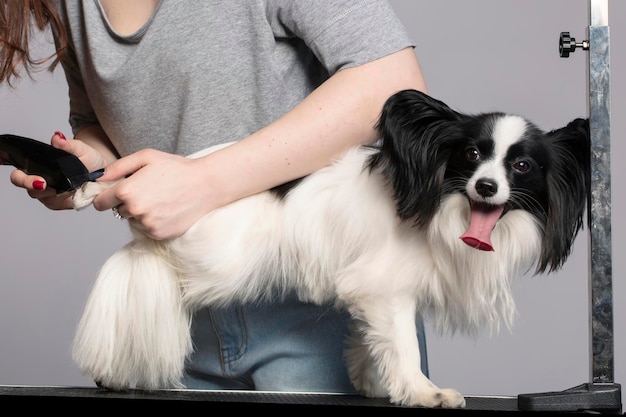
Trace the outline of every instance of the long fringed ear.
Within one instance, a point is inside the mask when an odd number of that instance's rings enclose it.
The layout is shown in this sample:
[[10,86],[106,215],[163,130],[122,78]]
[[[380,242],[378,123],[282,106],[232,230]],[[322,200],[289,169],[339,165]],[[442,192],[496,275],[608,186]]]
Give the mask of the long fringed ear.
[[566,260],[571,251],[571,247],[578,233],[584,226],[584,214],[590,198],[590,148],[589,123],[587,119],[577,118],[564,127],[547,133],[547,138],[550,142],[553,151],[554,166],[548,174],[549,205],[546,228],[542,250],[542,255],[537,267],[537,273],[546,271],[550,272],[560,268]]
[[413,219],[420,226],[426,225],[439,208],[443,178],[450,155],[451,146],[462,137],[456,123],[449,123],[461,120],[466,117],[453,110],[444,103],[416,90],[403,90],[391,96],[384,105],[377,127],[382,141],[381,151],[370,160],[370,169],[382,169],[383,174],[393,188],[399,215],[404,219]]

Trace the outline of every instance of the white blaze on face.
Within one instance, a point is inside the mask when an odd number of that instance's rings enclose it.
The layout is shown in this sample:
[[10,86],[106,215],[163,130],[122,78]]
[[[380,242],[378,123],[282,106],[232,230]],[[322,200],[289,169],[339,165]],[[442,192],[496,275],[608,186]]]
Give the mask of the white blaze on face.
[[[510,188],[507,179],[504,162],[508,149],[515,143],[520,140],[527,128],[527,124],[525,120],[519,116],[507,115],[497,120],[493,130],[492,136],[494,143],[494,153],[491,159],[482,162],[467,184],[467,190],[468,194],[472,200],[484,202],[488,204],[497,205],[503,204],[508,200],[510,193]],[[487,178],[495,181],[498,187],[498,191],[493,197],[485,198],[477,193],[476,186],[477,180]]]
[[498,120],[493,131],[493,137],[496,145],[495,150],[497,155],[504,156],[510,147],[512,145],[520,140],[527,128],[527,124],[525,120],[519,116],[509,115]]

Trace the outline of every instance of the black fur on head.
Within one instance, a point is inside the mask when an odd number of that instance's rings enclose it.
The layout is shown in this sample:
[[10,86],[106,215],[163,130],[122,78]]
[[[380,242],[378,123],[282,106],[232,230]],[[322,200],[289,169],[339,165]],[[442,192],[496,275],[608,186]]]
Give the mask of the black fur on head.
[[[428,225],[438,209],[445,194],[459,192],[466,194],[464,186],[473,172],[473,168],[461,169],[458,160],[459,151],[470,144],[484,147],[486,153],[491,145],[493,124],[505,113],[491,113],[468,115],[454,111],[444,103],[416,90],[406,90],[395,94],[387,100],[377,125],[382,141],[381,150],[369,160],[369,169],[380,169],[392,188],[399,216],[421,227]],[[511,148],[511,154],[529,155],[529,160],[537,171],[523,178],[509,178],[513,198],[506,204],[506,210],[523,209],[534,215],[543,231],[542,254],[537,266],[537,272],[552,271],[562,266],[570,252],[573,241],[583,225],[583,218],[590,191],[589,142],[589,128],[587,119],[575,119],[565,127],[545,133],[529,122],[522,139]]]
[[373,156],[370,162],[370,169],[381,169],[393,188],[399,217],[406,220],[411,219],[420,227],[428,224],[438,209],[440,204],[442,187],[448,161],[455,146],[459,141],[463,141],[462,130],[458,122],[464,120],[465,116],[453,110],[444,103],[416,90],[404,90],[393,95],[385,103],[377,127],[382,140],[381,151]]
[[584,224],[584,213],[590,197],[590,147],[589,124],[587,119],[578,118],[572,121],[565,127],[548,132],[545,136],[547,145],[546,150],[552,163],[550,169],[546,172],[549,197],[541,259],[537,269],[539,272],[556,270],[562,266],[570,252],[575,237]]

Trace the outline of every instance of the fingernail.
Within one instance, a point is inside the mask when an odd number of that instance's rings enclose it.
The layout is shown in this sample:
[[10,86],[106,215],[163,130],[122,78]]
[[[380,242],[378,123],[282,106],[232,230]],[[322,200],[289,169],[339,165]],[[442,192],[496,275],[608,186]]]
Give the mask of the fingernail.
[[43,191],[45,188],[45,184],[44,182],[39,180],[35,180],[33,183],[33,188],[37,189],[35,190]]
[[104,175],[105,169],[103,168],[96,171],[94,171],[88,174],[89,181],[94,181],[103,175]]
[[56,131],[55,134],[59,136],[61,139],[66,140],[67,140],[66,136],[60,131]]

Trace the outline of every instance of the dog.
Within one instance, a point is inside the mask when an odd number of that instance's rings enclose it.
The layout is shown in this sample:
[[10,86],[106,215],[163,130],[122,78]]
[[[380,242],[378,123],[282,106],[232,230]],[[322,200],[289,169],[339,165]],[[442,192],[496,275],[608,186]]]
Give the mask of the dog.
[[[397,405],[429,407],[465,407],[465,398],[455,389],[440,389],[421,372],[415,321],[417,312],[429,317],[439,331],[473,333],[512,324],[515,308],[510,287],[512,279],[525,273],[548,273],[561,268],[569,255],[576,236],[582,228],[589,195],[589,120],[576,118],[563,127],[547,133],[520,116],[496,112],[471,115],[455,111],[443,102],[416,90],[403,90],[387,99],[376,126],[381,136],[376,145],[355,147],[329,166],[299,180],[235,202],[208,213],[179,238],[156,242],[134,229],[132,241],[111,256],[102,267],[89,296],[73,342],[73,358],[82,371],[103,386],[117,391],[135,387],[151,390],[179,386],[185,362],[192,351],[190,320],[193,310],[206,305],[223,306],[233,302],[273,301],[294,290],[302,301],[333,304],[351,313],[352,334],[347,338],[345,354],[347,368],[354,387],[367,397],[385,397]],[[75,208],[87,207],[105,184],[90,182],[74,194]],[[216,149],[211,148],[191,156],[199,157]]]

